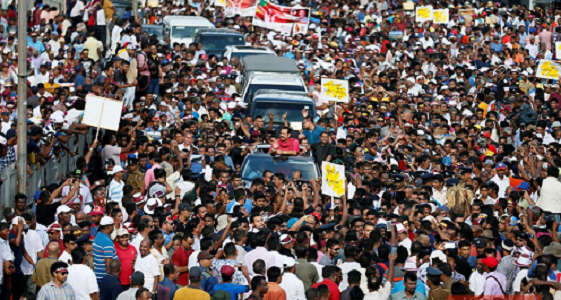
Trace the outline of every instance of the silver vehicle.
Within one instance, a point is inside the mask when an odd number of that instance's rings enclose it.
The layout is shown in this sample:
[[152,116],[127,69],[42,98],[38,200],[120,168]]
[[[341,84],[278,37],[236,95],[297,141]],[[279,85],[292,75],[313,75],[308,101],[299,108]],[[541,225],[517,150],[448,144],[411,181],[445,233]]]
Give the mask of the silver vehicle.
[[164,36],[169,36],[171,45],[172,47],[175,43],[184,44],[187,46],[194,41],[195,33],[197,29],[202,28],[214,28],[214,25],[204,17],[192,16],[165,16],[163,20],[164,26]]

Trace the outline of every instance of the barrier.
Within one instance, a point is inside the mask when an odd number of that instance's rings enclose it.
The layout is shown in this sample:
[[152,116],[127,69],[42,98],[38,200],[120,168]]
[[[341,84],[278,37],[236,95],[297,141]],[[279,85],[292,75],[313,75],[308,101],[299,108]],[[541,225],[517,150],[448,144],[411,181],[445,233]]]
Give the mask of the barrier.
[[[40,190],[41,186],[59,182],[67,172],[75,169],[75,163],[78,157],[85,154],[83,152],[86,147],[86,142],[92,143],[93,137],[92,130],[89,130],[87,135],[73,135],[69,140],[66,146],[76,155],[74,157],[63,151],[61,156],[52,156],[46,164],[41,166],[37,170],[35,165],[30,167],[33,168],[33,175],[27,179],[27,194],[28,200],[27,204],[30,205],[34,202],[34,194]],[[0,173],[0,178],[4,181],[0,188],[0,206],[5,207],[14,206],[14,199],[17,192],[17,171],[15,163],[3,169]]]

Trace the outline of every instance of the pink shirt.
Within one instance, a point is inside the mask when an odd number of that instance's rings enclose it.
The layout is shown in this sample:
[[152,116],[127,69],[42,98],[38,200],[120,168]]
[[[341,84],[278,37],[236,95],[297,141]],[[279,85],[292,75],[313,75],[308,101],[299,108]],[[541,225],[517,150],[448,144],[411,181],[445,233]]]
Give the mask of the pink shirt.
[[146,171],[145,178],[145,186],[148,187],[149,187],[150,183],[155,180],[154,171],[155,169],[159,169],[160,167],[160,165],[159,164],[155,164],[152,168]]
[[[277,140],[278,148],[276,149],[277,153],[279,151],[296,151],[297,154],[300,154],[300,149],[299,140],[294,138],[287,138],[286,142],[284,142],[280,139]],[[270,150],[274,148],[271,146]]]

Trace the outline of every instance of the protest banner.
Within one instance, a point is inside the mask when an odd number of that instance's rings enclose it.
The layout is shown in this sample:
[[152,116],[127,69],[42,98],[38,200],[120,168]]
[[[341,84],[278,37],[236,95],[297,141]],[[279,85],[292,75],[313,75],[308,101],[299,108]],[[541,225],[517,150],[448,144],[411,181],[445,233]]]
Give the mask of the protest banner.
[[435,9],[437,10],[433,10],[433,22],[436,24],[448,24],[449,22],[449,9]]
[[224,0],[215,0],[214,5],[216,7],[225,7],[226,5],[226,1]]
[[116,131],[118,131],[123,107],[123,102],[108,98],[101,97],[93,95],[86,95],[86,104],[82,123],[93,127],[97,127],[96,139],[99,132],[99,128]]
[[415,19],[416,22],[420,22],[429,21],[433,20],[433,7],[431,6],[421,6],[416,8]]
[[225,3],[224,7],[224,12],[226,17],[234,17],[235,15],[239,15],[243,17],[253,17],[255,14],[256,7],[258,0],[216,0],[218,1],[222,1]]
[[536,77],[546,79],[551,79],[558,80],[560,79],[561,69],[561,65],[552,61],[548,60],[541,60],[536,72]]
[[555,42],[555,59],[557,60],[561,60],[561,42]]
[[349,95],[348,80],[342,80],[323,78],[321,80],[321,98],[327,101],[343,102],[347,103],[349,100]]
[[292,33],[293,28],[300,33],[307,31],[310,17],[310,9],[301,7],[283,7],[272,4],[266,0],[261,0],[257,6],[253,20],[253,25],[275,30],[281,32]]
[[333,197],[338,197],[345,194],[345,169],[344,165],[335,164],[323,161],[322,164],[322,185],[321,190],[322,194],[327,195]]

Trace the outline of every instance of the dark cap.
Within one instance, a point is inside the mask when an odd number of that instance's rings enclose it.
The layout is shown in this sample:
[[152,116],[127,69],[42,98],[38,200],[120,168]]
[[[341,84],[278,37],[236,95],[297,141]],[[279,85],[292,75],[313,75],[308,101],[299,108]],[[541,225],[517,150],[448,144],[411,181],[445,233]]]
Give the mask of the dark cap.
[[76,170],[72,172],[72,176],[75,178],[80,178],[84,175],[83,174],[82,170],[78,169],[76,169]]
[[386,216],[387,214],[386,210],[384,208],[380,208],[377,213],[378,216]]
[[[191,267],[189,271],[189,276],[192,277],[200,277],[202,275],[203,271],[201,267],[195,266],[197,267]],[[200,257],[200,254],[199,255]]]
[[145,277],[143,273],[138,271],[137,271],[133,273],[130,278],[131,278],[131,285],[143,285],[145,280]]
[[427,270],[427,274],[433,276],[439,276],[443,275],[443,272],[436,268],[432,267],[428,267]]
[[186,203],[180,203],[178,207],[178,210],[181,211],[185,210],[192,211],[192,209],[190,205]]
[[487,241],[485,239],[481,238],[478,238],[473,241],[475,242],[473,242],[476,248],[485,248],[487,245]]
[[202,251],[198,254],[197,259],[200,260],[207,259],[211,259],[215,257],[212,255],[207,251]]

